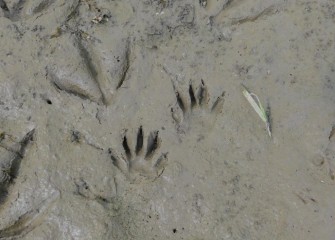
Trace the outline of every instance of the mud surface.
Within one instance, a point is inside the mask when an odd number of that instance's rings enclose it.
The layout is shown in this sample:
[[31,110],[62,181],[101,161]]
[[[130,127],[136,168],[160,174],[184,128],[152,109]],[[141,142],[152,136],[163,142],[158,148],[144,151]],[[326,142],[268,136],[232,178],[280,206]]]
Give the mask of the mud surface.
[[[230,240],[255,239],[335,239],[335,179],[335,3],[331,0],[306,1],[300,0],[183,0],[26,0],[0,0],[0,239],[141,239]],[[268,135],[264,125],[242,94],[243,85],[258,95],[261,102],[271,110],[272,139]]]

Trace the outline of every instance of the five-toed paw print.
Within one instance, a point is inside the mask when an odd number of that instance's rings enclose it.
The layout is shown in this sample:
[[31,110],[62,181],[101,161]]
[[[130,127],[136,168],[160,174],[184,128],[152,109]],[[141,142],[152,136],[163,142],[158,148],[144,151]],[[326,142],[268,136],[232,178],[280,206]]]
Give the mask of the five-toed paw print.
[[224,92],[220,95],[212,105],[213,106],[209,106],[209,95],[207,87],[202,79],[201,83],[197,91],[194,88],[192,82],[190,82],[188,91],[189,99],[183,96],[175,84],[174,87],[178,108],[171,108],[172,117],[176,123],[177,130],[179,134],[184,134],[188,133],[192,128],[192,131],[200,133],[200,139],[204,137],[204,135],[210,131],[215,123],[217,114],[221,112],[223,106],[224,100]]
[[131,182],[137,182],[144,178],[145,179],[153,181],[157,178],[163,173],[167,160],[167,153],[164,153],[158,158],[155,157],[157,151],[160,147],[161,142],[158,131],[154,131],[150,133],[147,139],[146,147],[146,151],[144,151],[145,147],[144,136],[144,132],[142,126],[138,130],[135,149],[133,149],[127,137],[127,130],[124,134],[122,140],[122,146],[125,153],[120,155],[116,153],[111,149],[109,149],[109,153],[113,162],[113,164],[125,174]]

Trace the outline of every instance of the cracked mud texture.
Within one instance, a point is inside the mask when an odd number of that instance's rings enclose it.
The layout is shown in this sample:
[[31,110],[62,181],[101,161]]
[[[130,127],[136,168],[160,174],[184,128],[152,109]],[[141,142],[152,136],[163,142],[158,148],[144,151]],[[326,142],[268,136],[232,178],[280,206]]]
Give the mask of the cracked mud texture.
[[[330,0],[311,1],[293,0],[199,0],[144,0],[69,0],[0,0],[0,239],[115,239],[119,240],[178,239],[190,240],[299,239],[324,239],[331,240],[335,238],[335,143],[335,2]],[[258,96],[263,105],[270,106],[273,138],[269,138],[264,125],[242,94],[243,85]]]

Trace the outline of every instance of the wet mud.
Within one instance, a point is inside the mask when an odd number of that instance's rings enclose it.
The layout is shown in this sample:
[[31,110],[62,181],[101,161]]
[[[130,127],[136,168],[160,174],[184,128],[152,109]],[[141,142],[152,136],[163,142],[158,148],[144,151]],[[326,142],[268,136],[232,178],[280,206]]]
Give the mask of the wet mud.
[[[0,239],[115,239],[119,240],[178,239],[190,240],[301,239],[335,239],[335,234],[335,54],[335,3],[330,0],[311,1],[293,0],[198,0],[114,0],[0,0]],[[261,103],[271,109],[271,138],[261,120],[242,94],[244,87],[258,96]]]

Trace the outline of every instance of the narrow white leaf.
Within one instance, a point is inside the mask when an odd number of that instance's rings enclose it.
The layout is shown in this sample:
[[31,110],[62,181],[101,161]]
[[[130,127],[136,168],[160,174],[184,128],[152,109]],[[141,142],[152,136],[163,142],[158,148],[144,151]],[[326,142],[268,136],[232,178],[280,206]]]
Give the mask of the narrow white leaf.
[[249,93],[245,88],[243,91],[243,94],[250,104],[255,111],[261,119],[266,125],[266,129],[270,137],[272,136],[270,128],[270,125],[268,117],[257,95],[253,93]]

